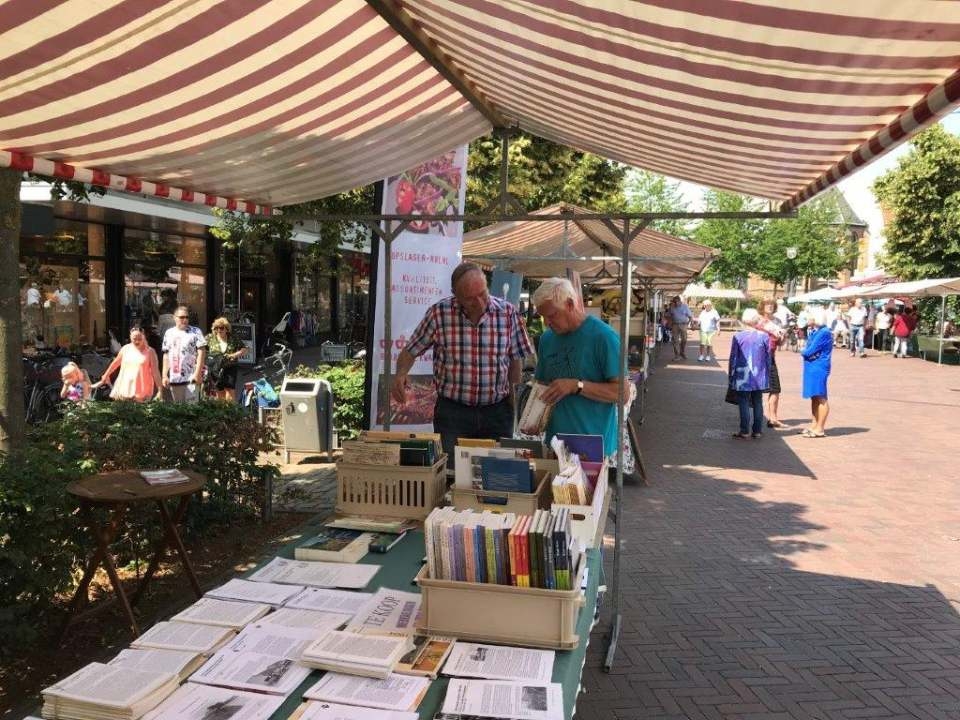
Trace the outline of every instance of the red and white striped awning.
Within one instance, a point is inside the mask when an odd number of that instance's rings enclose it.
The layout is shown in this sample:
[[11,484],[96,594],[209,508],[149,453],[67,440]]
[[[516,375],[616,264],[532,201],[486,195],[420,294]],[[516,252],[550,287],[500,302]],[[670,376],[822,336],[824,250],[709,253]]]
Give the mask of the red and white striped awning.
[[0,8],[0,166],[53,168],[128,189],[185,198],[176,188],[211,194],[193,201],[225,205],[230,197],[277,205],[321,197],[400,171],[487,132],[494,118],[570,146],[679,178],[796,205],[877,156],[951,109],[960,95],[960,3],[935,0],[410,0],[124,0],[5,0]]

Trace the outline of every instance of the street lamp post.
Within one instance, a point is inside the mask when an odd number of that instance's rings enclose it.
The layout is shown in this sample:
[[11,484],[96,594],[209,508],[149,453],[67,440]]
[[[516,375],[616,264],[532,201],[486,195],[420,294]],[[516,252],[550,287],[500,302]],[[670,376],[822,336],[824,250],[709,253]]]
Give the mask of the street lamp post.
[[794,271],[794,266],[793,262],[796,258],[798,254],[798,248],[794,246],[788,246],[785,251],[788,262],[788,271],[785,296],[789,297],[794,294],[792,286]]

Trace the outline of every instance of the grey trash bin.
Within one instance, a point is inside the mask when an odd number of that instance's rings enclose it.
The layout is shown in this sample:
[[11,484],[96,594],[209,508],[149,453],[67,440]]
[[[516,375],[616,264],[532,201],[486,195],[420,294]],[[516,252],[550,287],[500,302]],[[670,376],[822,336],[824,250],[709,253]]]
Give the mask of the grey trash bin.
[[325,453],[329,456],[333,449],[333,397],[330,383],[323,379],[309,378],[286,378],[280,390],[280,410],[284,435],[285,459],[288,464],[291,452],[317,453]]

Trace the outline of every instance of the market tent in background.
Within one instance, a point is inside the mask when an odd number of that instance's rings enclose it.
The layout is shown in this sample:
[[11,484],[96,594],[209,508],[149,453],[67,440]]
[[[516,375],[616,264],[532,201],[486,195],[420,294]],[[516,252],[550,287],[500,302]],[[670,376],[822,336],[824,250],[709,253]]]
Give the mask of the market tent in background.
[[788,298],[788,303],[827,303],[833,300],[837,293],[837,289],[829,287],[824,287],[805,293],[792,296]]
[[743,290],[736,288],[725,288],[717,286],[708,287],[701,284],[688,284],[680,294],[687,298],[700,298],[719,299],[746,300],[746,295]]

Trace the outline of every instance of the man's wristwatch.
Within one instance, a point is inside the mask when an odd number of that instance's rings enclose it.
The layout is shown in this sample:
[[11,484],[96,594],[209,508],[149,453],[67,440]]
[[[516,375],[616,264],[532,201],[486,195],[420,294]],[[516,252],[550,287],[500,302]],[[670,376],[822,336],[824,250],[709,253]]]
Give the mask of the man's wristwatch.
[[577,395],[581,394],[584,388],[584,383],[582,380],[578,380],[577,383],[577,389],[575,394]]

